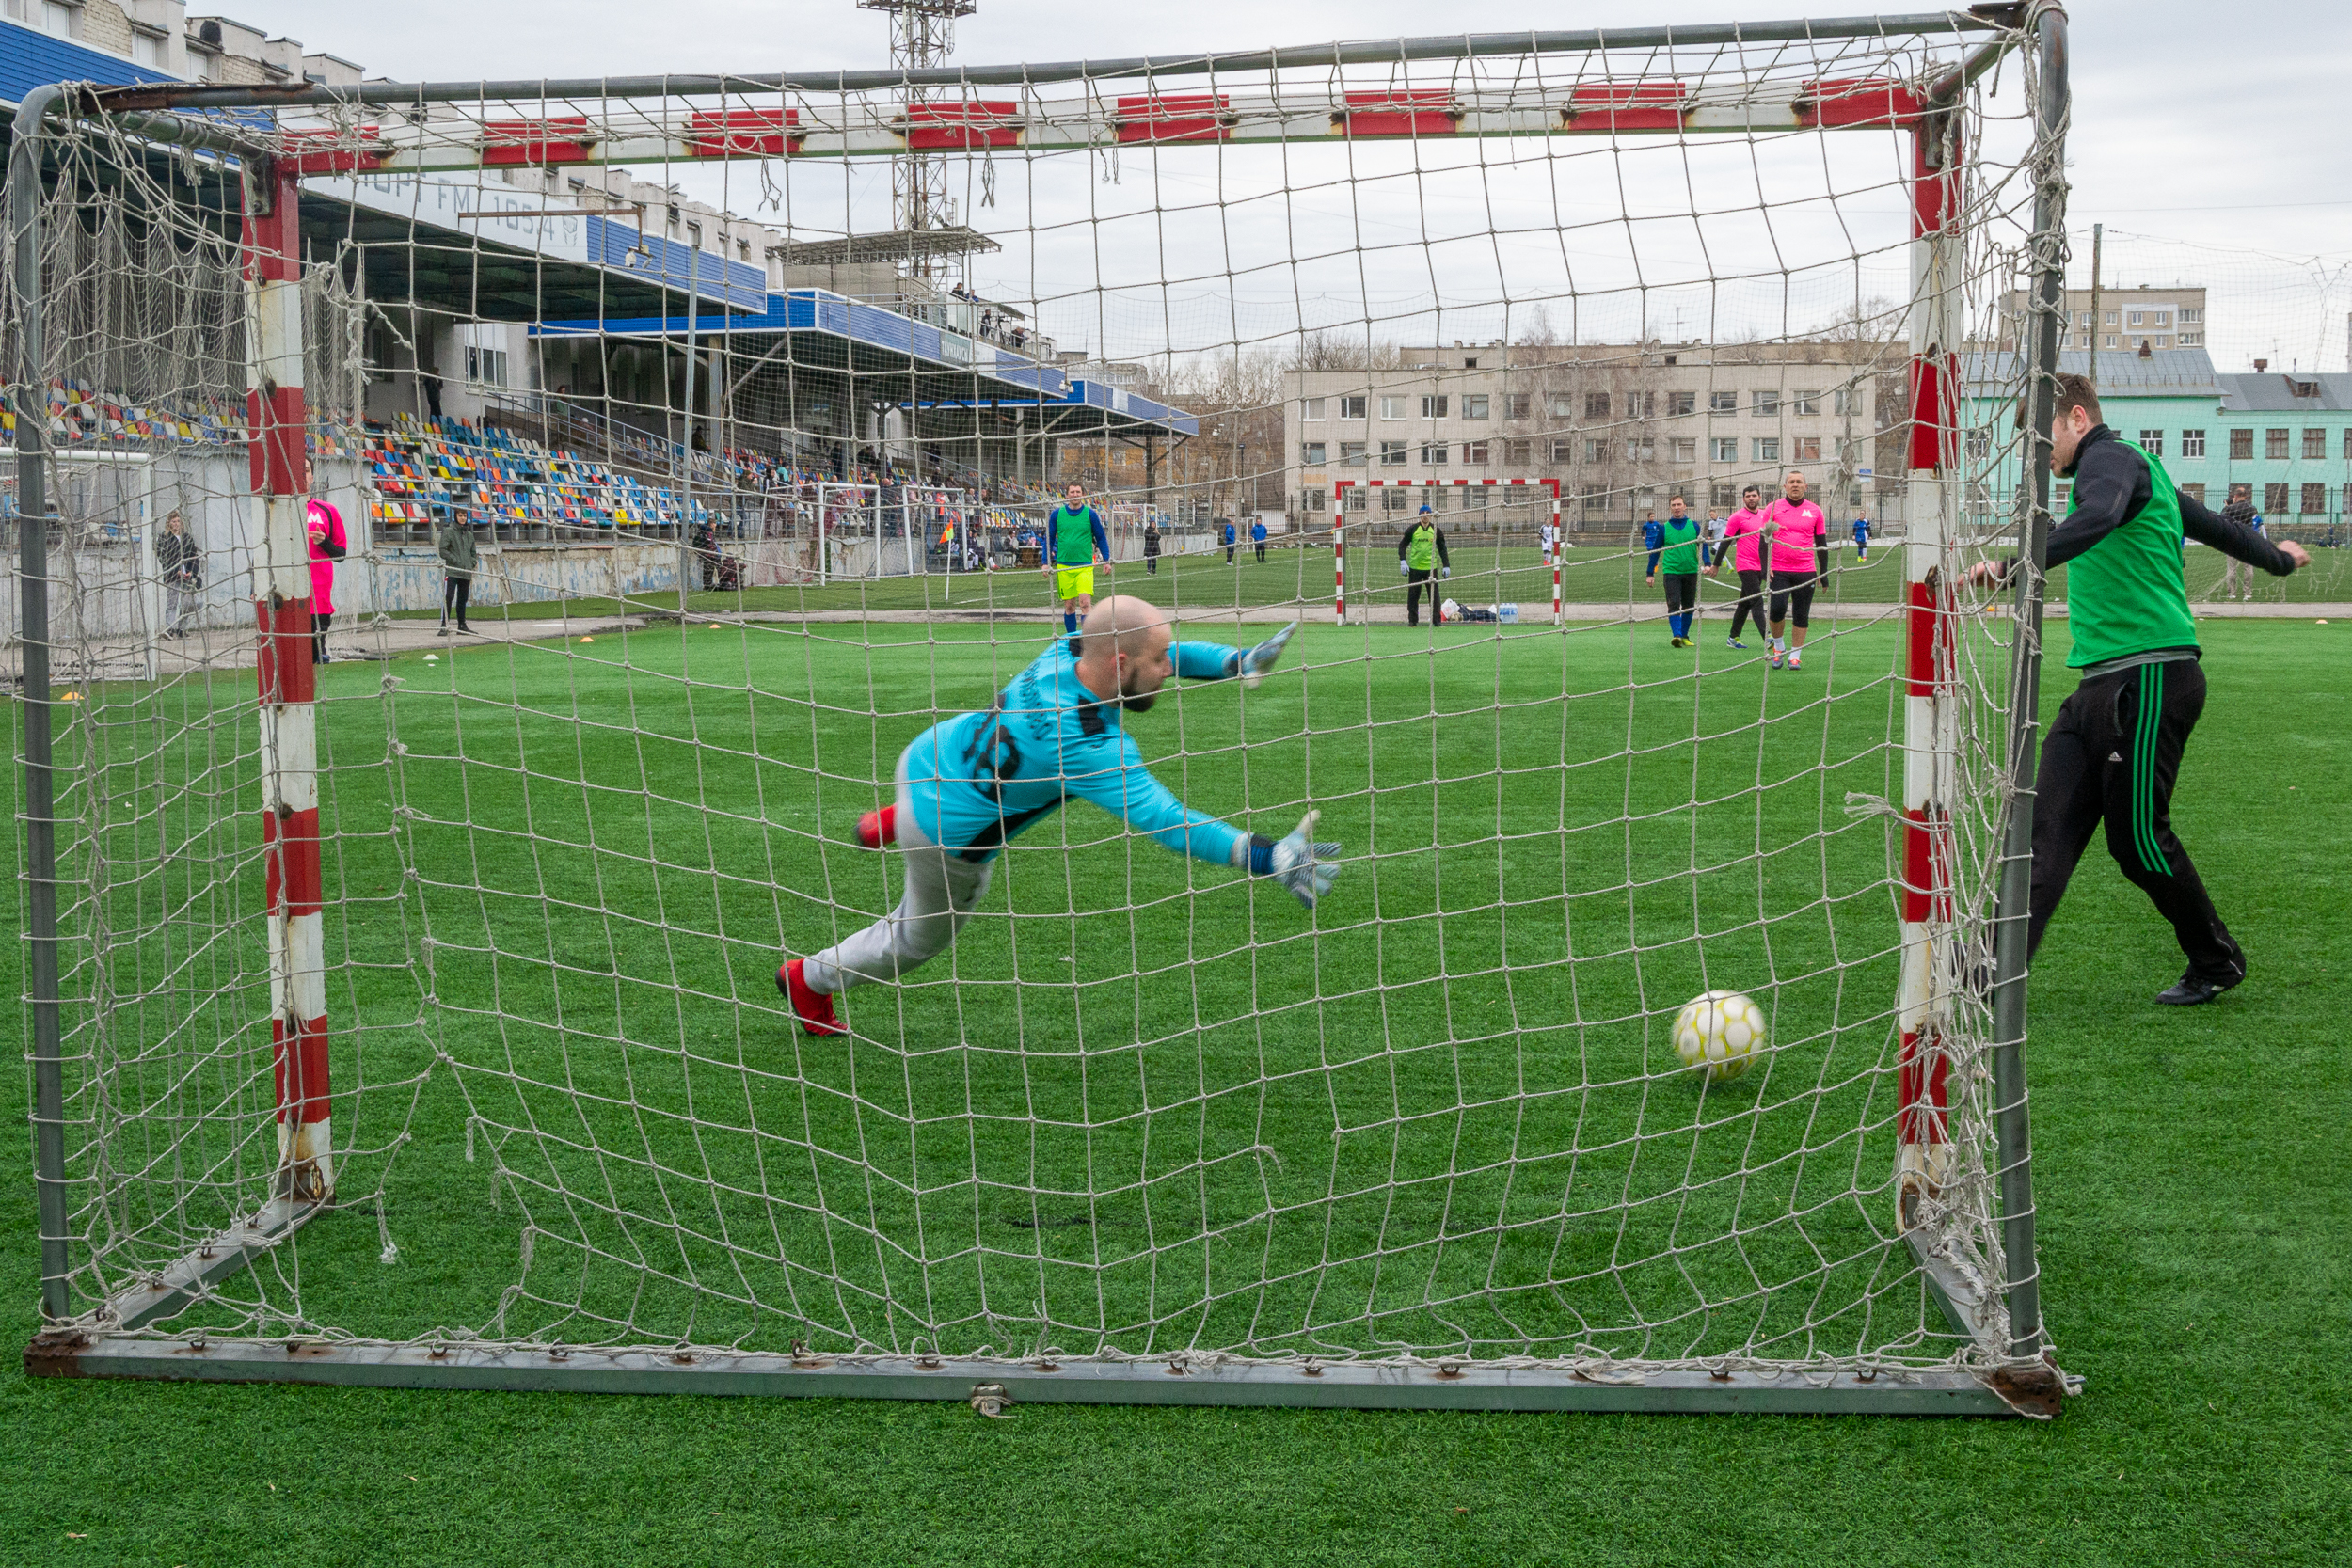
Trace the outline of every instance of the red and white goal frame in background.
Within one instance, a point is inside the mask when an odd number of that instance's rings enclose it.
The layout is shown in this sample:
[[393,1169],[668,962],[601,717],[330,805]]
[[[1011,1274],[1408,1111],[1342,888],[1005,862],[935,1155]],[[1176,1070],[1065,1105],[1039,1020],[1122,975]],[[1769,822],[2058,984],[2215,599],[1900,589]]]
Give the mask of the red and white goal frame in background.
[[[1500,503],[1506,506],[1524,504],[1535,490],[1547,491],[1549,519],[1557,539],[1561,506],[1559,479],[1538,478],[1422,480],[1340,480],[1334,484],[1332,530],[1335,560],[1334,625],[1345,624],[1347,587],[1345,562],[1346,499],[1348,490],[1393,490],[1408,492],[1478,494],[1486,503],[1495,499],[1488,491],[1521,491]],[[1557,626],[1562,618],[1560,565],[1556,550],[1548,562],[1552,572],[1552,619]]]

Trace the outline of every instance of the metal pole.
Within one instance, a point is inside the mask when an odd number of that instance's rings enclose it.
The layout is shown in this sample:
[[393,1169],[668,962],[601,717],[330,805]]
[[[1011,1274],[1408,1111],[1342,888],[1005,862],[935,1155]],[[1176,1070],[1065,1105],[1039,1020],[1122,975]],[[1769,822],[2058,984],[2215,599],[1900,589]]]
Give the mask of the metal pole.
[[696,310],[700,248],[698,243],[690,247],[683,412],[678,465],[679,483],[678,549],[680,573],[677,598],[682,626],[688,605],[689,583],[693,564],[691,538],[691,460],[697,360],[696,341],[697,315]]
[[43,1316],[53,1323],[70,1316],[67,1180],[65,1168],[62,1037],[60,1000],[48,590],[46,467],[49,458],[41,261],[42,146],[46,117],[64,95],[57,86],[39,86],[24,96],[15,119],[8,187],[12,255],[11,277],[20,321],[20,358],[14,373],[19,500],[20,640],[23,659],[27,987],[34,1085],[35,1166]]
[[2089,336],[2088,376],[2095,388],[2097,383],[2099,337],[2102,329],[2101,305],[2102,299],[2101,282],[2103,238],[2103,224],[2094,224],[2090,288],[2090,330]]
[[2043,566],[2050,526],[2050,432],[2064,301],[2064,135],[2071,109],[2066,14],[2051,6],[2035,19],[2041,75],[2037,117],[2039,168],[2033,239],[2037,318],[2025,395],[2032,499],[2021,554],[2028,566],[2018,588],[2016,650],[2009,739],[2011,794],[1996,912],[1994,1068],[2003,1245],[2012,1354],[2026,1358],[2040,1354],[2042,1337],[2025,1058],[2034,801],[2043,599]]

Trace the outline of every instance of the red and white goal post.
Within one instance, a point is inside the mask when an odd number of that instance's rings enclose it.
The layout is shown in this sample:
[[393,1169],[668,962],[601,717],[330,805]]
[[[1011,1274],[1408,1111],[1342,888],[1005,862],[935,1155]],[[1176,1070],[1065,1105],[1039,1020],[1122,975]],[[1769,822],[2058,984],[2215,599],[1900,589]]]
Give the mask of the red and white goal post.
[[[1470,515],[1482,507],[1510,508],[1532,505],[1548,517],[1554,544],[1545,562],[1551,572],[1551,614],[1555,626],[1563,619],[1560,546],[1563,542],[1560,481],[1552,477],[1476,479],[1367,480],[1342,479],[1333,487],[1335,578],[1334,625],[1345,624],[1348,583],[1345,546],[1348,492],[1407,494],[1406,523],[1418,513],[1419,502],[1408,499],[1417,491],[1422,499],[1454,497],[1450,516]],[[1473,496],[1478,499],[1478,508],[1467,504]]]
[[[2034,301],[2031,341],[2005,373],[2034,430],[2048,408],[2062,282],[2066,20],[2057,6],[1815,24],[1807,21],[1321,46],[1297,52],[961,70],[953,82],[911,87],[900,71],[444,84],[35,88],[16,119],[9,184],[18,364],[12,365],[22,513],[50,517],[53,389],[96,343],[104,369],[169,327],[66,329],[73,290],[54,290],[54,258],[80,244],[77,200],[182,202],[172,183],[203,163],[183,151],[197,146],[231,196],[201,213],[172,205],[158,222],[227,250],[241,274],[243,427],[215,445],[242,447],[245,535],[255,543],[249,649],[260,691],[243,824],[262,811],[258,856],[221,858],[260,899],[222,896],[264,947],[271,1017],[266,1072],[258,1069],[258,1020],[128,1056],[113,1035],[117,949],[61,932],[56,888],[100,906],[135,879],[93,856],[132,838],[109,814],[127,797],[73,775],[54,751],[53,654],[102,671],[107,649],[97,636],[56,628],[48,530],[21,528],[27,982],[44,1311],[50,1328],[27,1359],[36,1372],[460,1386],[694,1389],[1003,1401],[2054,1414],[2063,1387],[2045,1357],[2033,1247],[2022,1045],[2026,850],[2021,802],[2030,791],[2038,578],[2025,573],[2023,632],[1991,676],[1982,623],[1964,619],[1964,567],[2023,534],[2030,557],[2046,529],[2047,473],[2025,441],[2025,499],[2002,526],[1979,527],[1966,499],[1978,472],[1964,442],[1963,360],[1992,289],[2026,277]],[[1422,1234],[1390,1214],[1363,1234],[1328,1222],[1366,1190],[1332,1173],[1319,1191],[1315,1158],[1283,1167],[1275,1139],[1311,1134],[1294,1145],[1328,1161],[1387,1139],[1391,1199],[1406,1124],[1460,1126],[1498,1101],[1452,1103],[1343,1124],[1338,1095],[1266,1114],[1266,1101],[1360,1047],[1396,1092],[1397,1058],[1454,1048],[1456,1067],[1513,1045],[1487,1037],[1430,1039],[1380,994],[1397,946],[1346,1017],[1303,1016],[1294,975],[1235,967],[1256,1030],[1257,1117],[1243,1147],[1212,1149],[1202,1117],[1193,1163],[1200,1213],[1163,1237],[1152,1224],[1117,1232],[1104,1214],[1168,1174],[1156,1152],[1122,1184],[1098,1190],[1095,1137],[1125,1132],[1130,1116],[1028,1112],[1031,1149],[1041,1135],[1086,1133],[1089,1152],[1078,1176],[1050,1182],[1034,1171],[947,1216],[931,1179],[871,1152],[891,1140],[818,1148],[818,1117],[766,1119],[767,1107],[748,1099],[732,1109],[699,1098],[720,1078],[760,1095],[809,1093],[818,1068],[710,1044],[763,1006],[779,1039],[801,1047],[774,997],[737,993],[720,970],[681,974],[733,929],[646,932],[670,922],[664,896],[604,902],[597,873],[677,870],[647,848],[631,861],[584,832],[588,778],[463,754],[454,719],[413,745],[421,683],[351,697],[383,746],[382,773],[399,822],[384,838],[421,832],[427,810],[401,793],[437,769],[471,768],[556,816],[497,829],[461,817],[432,830],[509,833],[528,853],[409,862],[398,912],[365,919],[426,919],[406,962],[329,958],[323,841],[358,832],[349,820],[324,828],[304,514],[323,427],[304,368],[308,240],[298,224],[306,177],[414,178],[438,171],[787,166],[798,159],[1025,160],[1029,178],[1092,175],[1096,150],[1136,147],[1132,168],[1213,158],[1226,143],[1367,157],[1354,144],[1388,149],[1411,179],[1466,177],[1447,150],[1481,136],[1613,161],[1638,142],[1677,148],[1781,138],[1874,137],[1900,151],[1899,187],[1909,207],[1906,407],[1899,433],[1909,455],[1899,801],[1854,803],[1901,819],[1892,879],[1875,862],[1866,887],[1899,912],[1892,1013],[1879,989],[1866,1024],[1880,1054],[1833,1083],[1826,1070],[1772,1085],[1788,1103],[1862,1102],[1837,1136],[1871,1158],[1818,1205],[1788,1204],[1751,1225],[1743,1196],[1769,1173],[1731,1158],[1692,1210],[1716,1230],[1653,1235],[1654,1205],[1622,1193],[1530,1218],[1499,1198],[1494,1219]],[[521,1212],[511,1275],[480,1323],[418,1338],[414,1326],[331,1319],[321,1310],[366,1314],[366,1283],[331,1270],[350,1265],[324,1256],[314,1275],[294,1251],[303,1226],[373,1183],[408,1142],[405,1122],[362,1149],[329,1107],[461,1096],[465,1160],[487,1148],[494,1210]],[[1594,1022],[1639,1035],[1631,1066],[1549,1096],[1501,1091],[1500,1103],[1549,1113],[1571,1099],[1631,1090],[1613,1156],[1647,1149],[1661,1085],[1691,1076],[1653,1065],[1649,997],[1640,1013]],[[717,837],[748,826],[759,834],[746,863],[784,840],[812,869],[832,920],[865,892],[838,893],[817,800],[747,813],[662,795]],[[656,948],[669,967],[662,1000],[675,1037],[632,1041],[613,1002],[610,1022],[581,1025],[544,999],[622,989]],[[1345,622],[1350,491],[1518,492],[1561,524],[1559,481],[1341,481],[1335,489],[1335,620]],[[997,350],[974,340],[905,372],[907,406],[953,405],[973,430],[1018,384],[954,395],[937,389],[960,367],[998,364]],[[1590,1152],[1565,1132],[1557,1149],[1515,1126],[1481,1171],[1517,1203]],[[371,1082],[358,1037],[364,1011],[431,1039],[425,1066],[394,1083]],[[1997,126],[2011,181],[1979,179],[1995,67],[2016,61],[2027,104]],[[575,1084],[570,1061],[463,1056],[469,1028],[544,1050],[544,1037],[611,1055],[584,1058],[594,1082]],[[827,1105],[884,1117],[911,1149],[914,1128],[943,1118],[866,1084]],[[2025,244],[2005,251],[1971,228],[2023,188],[2034,203]],[[435,965],[502,964],[486,1001],[447,996]],[[172,1068],[168,1127],[142,1128],[137,1072]],[[1151,907],[1232,893],[1161,889],[1087,917],[1129,927]],[[581,732],[589,719],[499,697],[492,729],[549,721]],[[565,1117],[620,1116],[642,1148],[548,1129]],[[487,914],[520,907],[540,921],[538,947],[501,946]],[[1250,1226],[1290,1245],[1302,1214],[1322,1227],[1295,1269],[1262,1240],[1232,1243]],[[414,985],[402,996],[373,995],[337,1035],[326,1001],[368,985]],[[1714,1104],[1699,1090],[1676,1102],[1672,1137],[1695,1144]],[[1428,1281],[1401,1309],[1348,1282],[1415,1276]],[[597,951],[582,956],[555,940],[557,918],[599,921]],[[69,876],[58,865],[59,781],[73,785],[69,855],[81,857]],[[1378,940],[1318,910],[1309,941]],[[693,764],[744,761],[740,736],[701,741]],[[635,1081],[604,1070],[622,1058],[630,1070],[682,1075],[638,1101]],[[1023,365],[1041,420],[1065,404],[1045,394],[1048,366]],[[1492,1238],[1494,1257],[1463,1280],[1463,1235]],[[375,230],[353,247],[390,245],[405,261],[430,242]],[[800,369],[831,374],[858,359],[838,342]],[[1298,1063],[1268,1066],[1295,1025],[1312,1038]],[[246,1277],[244,1295],[218,1286],[247,1262],[287,1248]],[[1080,291],[1095,306],[1133,284],[1117,276]],[[815,776],[805,754],[777,761],[778,781]],[[721,678],[687,664],[663,695]],[[689,306],[684,331],[690,365],[707,328]],[[250,1144],[270,1144],[262,1203]],[[1138,276],[1161,289],[1175,273],[1154,258]],[[60,982],[60,956],[72,942],[78,990]],[[1023,1057],[1023,1073],[1049,1071],[1056,1052]],[[886,785],[887,755],[852,792]],[[1358,177],[1351,165],[1321,170],[1335,188]],[[1351,236],[1359,261],[1389,242]],[[848,1178],[792,1185],[812,1166]],[[209,693],[189,729],[214,723]],[[1054,235],[1055,255],[1093,256]],[[650,808],[657,785],[642,779],[632,791]],[[1553,612],[1561,620],[1561,569],[1553,563]],[[480,279],[444,279],[453,300]],[[545,657],[588,659],[560,642]]]

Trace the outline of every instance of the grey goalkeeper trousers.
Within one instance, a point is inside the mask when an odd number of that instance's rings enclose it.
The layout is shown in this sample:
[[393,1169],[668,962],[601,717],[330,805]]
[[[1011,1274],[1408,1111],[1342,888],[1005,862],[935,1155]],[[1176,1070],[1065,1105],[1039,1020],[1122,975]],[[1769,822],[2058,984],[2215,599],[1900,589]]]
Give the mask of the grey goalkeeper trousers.
[[804,960],[803,976],[813,990],[833,995],[857,986],[894,979],[907,970],[918,967],[947,947],[989,888],[993,861],[972,862],[930,841],[916,824],[902,754],[897,779],[896,844],[906,872],[902,899],[891,912],[835,945]]

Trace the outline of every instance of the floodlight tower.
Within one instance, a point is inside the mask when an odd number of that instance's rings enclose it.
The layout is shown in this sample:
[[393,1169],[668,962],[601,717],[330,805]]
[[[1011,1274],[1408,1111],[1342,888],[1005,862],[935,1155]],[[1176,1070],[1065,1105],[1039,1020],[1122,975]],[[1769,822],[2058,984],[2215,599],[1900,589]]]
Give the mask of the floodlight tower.
[[[857,8],[886,12],[891,16],[891,55],[893,67],[903,71],[945,66],[952,51],[954,21],[976,11],[977,0],[856,0]],[[946,164],[912,150],[893,161],[894,228],[902,232],[946,227],[951,221]],[[926,276],[931,268],[932,258],[917,253],[903,262],[913,276]],[[934,97],[936,88],[910,84],[905,96],[910,105]]]

